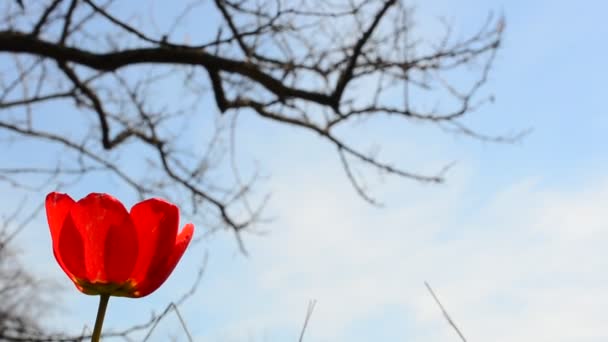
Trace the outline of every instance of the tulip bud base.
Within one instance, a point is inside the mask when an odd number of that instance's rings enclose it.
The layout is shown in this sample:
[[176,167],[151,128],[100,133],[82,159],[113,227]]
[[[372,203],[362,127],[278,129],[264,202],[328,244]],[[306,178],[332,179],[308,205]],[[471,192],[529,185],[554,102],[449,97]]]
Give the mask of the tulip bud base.
[[73,280],[78,289],[82,292],[89,295],[106,295],[122,297],[138,297],[138,292],[136,289],[135,283],[132,281],[128,281],[121,283],[88,282],[87,280],[75,278]]

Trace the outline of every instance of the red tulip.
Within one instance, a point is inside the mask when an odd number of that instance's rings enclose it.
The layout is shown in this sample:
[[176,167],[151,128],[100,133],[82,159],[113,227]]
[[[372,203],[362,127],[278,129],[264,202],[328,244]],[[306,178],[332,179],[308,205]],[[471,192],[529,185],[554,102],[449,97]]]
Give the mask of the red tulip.
[[153,292],[164,283],[181,258],[193,235],[194,226],[189,222],[178,235],[179,210],[176,206],[161,199],[154,198],[138,203],[128,212],[120,201],[107,194],[93,193],[76,202],[66,194],[53,192],[46,196],[46,212],[52,238],[54,255],[60,266],[81,292],[92,295],[135,297],[143,297]]

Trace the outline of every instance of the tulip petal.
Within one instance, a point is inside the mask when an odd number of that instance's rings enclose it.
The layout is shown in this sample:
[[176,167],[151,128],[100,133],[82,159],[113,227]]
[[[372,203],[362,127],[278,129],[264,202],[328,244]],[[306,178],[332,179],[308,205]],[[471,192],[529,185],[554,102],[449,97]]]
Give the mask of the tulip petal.
[[48,223],[50,228],[51,235],[54,247],[56,245],[63,223],[71,208],[75,202],[69,195],[56,192],[53,192],[48,194],[45,201],[45,205]]
[[70,272],[66,272],[74,282],[77,278],[84,278],[87,276],[84,253],[83,238],[81,234],[75,226],[72,219],[68,216],[65,221],[59,237],[57,253],[63,262],[66,268]]
[[53,253],[60,266],[67,275],[72,279],[86,277],[86,271],[84,263],[84,259],[83,242],[82,237],[74,225],[69,213],[75,202],[69,195],[53,192],[46,196],[45,204],[47,219],[50,229],[53,246]]
[[193,236],[194,225],[190,223],[185,225],[181,232],[177,237],[175,244],[169,257],[161,264],[156,267],[150,269],[145,280],[134,294],[137,297],[143,297],[153,292],[164,283],[174,269],[184,253]]
[[150,270],[165,262],[172,252],[175,245],[175,241],[178,229],[179,219],[179,209],[174,205],[161,199],[153,198],[136,204],[131,210],[130,215],[133,222],[137,230],[139,245],[140,243],[138,260],[134,269],[132,277],[136,284],[143,281]]
[[87,274],[87,280],[92,283],[121,283],[128,280],[137,259],[138,247],[137,235],[128,213],[124,206],[115,198],[107,194],[92,193],[79,201],[73,206],[70,213],[76,227],[84,239],[84,258]]
[[137,260],[139,247],[137,233],[130,219],[126,219],[122,225],[118,225],[110,226],[105,242],[104,262],[104,266],[108,282],[122,283],[130,278]]

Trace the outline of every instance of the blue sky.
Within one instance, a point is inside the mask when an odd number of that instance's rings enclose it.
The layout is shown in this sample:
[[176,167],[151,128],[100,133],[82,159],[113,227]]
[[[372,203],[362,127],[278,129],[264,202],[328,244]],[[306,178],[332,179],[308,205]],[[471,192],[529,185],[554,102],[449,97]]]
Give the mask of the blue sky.
[[[484,132],[501,134],[533,127],[533,132],[517,144],[490,144],[448,134],[431,126],[396,124],[388,118],[376,122],[373,129],[359,132],[370,144],[381,143],[383,157],[418,170],[435,170],[447,163],[457,160],[444,185],[431,186],[394,178],[369,178],[374,194],[387,204],[383,209],[371,207],[358,198],[344,176],[333,149],[313,135],[244,116],[239,133],[244,164],[257,160],[270,178],[264,184],[273,193],[267,213],[276,219],[264,227],[268,235],[244,235],[251,256],[247,258],[238,253],[232,234],[216,234],[189,250],[173,275],[159,291],[141,300],[117,299],[110,302],[106,328],[118,328],[147,319],[151,310],[159,311],[189,285],[205,250],[209,255],[208,267],[197,294],[182,306],[181,311],[197,341],[296,341],[310,299],[318,300],[305,341],[458,341],[423,285],[428,280],[470,341],[605,341],[608,337],[603,317],[608,301],[608,252],[608,222],[603,204],[608,200],[607,114],[603,102],[606,96],[606,65],[608,26],[602,24],[608,7],[600,1],[579,1],[575,5],[561,1],[444,1],[420,2],[417,10],[421,24],[445,15],[463,32],[474,29],[491,9],[506,15],[505,40],[485,91],[496,94],[496,102],[471,115],[467,122]],[[27,263],[68,288],[60,294],[65,306],[51,321],[78,332],[85,323],[91,326],[97,299],[76,293],[53,260],[43,216],[18,238]],[[93,176],[75,189],[75,198],[91,191],[107,191],[121,195],[129,205],[135,199],[116,185]],[[163,341],[169,333],[185,341],[176,319],[172,316],[160,325],[154,340]],[[18,144],[10,153],[11,160],[32,154],[32,146]],[[5,189],[10,195],[2,201],[10,204],[14,190]],[[199,237],[206,227],[197,225]]]

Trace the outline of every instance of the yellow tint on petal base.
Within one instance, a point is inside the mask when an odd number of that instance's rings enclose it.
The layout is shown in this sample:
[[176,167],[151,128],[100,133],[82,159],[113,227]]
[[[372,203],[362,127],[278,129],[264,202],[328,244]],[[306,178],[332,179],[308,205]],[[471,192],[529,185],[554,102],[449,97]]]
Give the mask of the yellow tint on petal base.
[[123,283],[116,283],[90,282],[84,279],[72,278],[75,284],[81,292],[90,295],[101,295],[103,294],[112,296],[123,297],[138,297],[139,293],[136,289],[136,285],[134,281],[130,280]]

